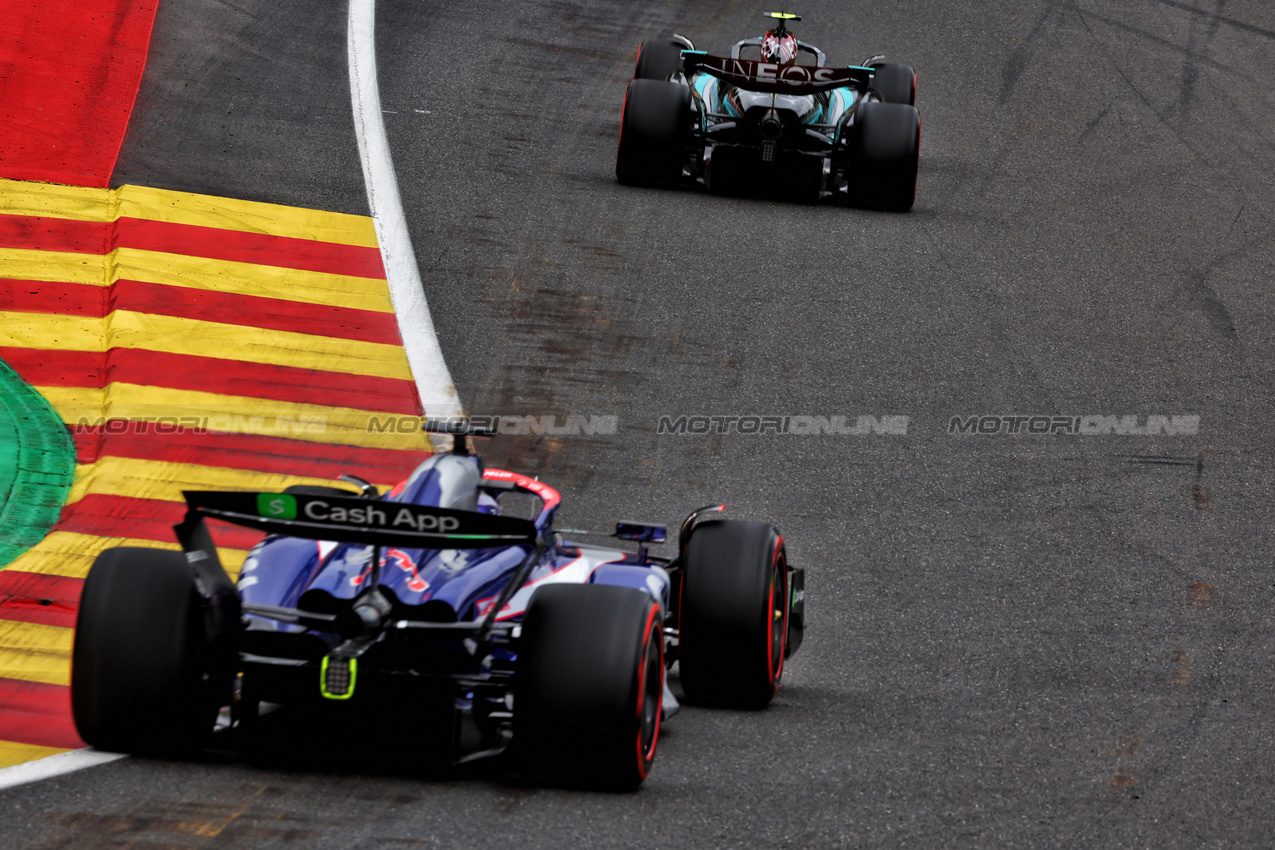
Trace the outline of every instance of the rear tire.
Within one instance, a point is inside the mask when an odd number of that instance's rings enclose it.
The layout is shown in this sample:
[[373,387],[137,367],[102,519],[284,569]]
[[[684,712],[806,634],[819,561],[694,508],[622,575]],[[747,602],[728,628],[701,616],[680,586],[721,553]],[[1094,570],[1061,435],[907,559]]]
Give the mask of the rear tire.
[[681,69],[681,56],[682,46],[676,42],[655,40],[644,42],[640,45],[635,63],[634,79],[643,79],[667,81]]
[[849,141],[847,181],[849,200],[856,205],[899,212],[909,211],[915,200],[919,161],[920,117],[915,107],[903,104],[866,102],[858,108]]
[[104,550],[95,560],[84,585],[77,620],[72,657],[71,697],[74,720],[81,738],[99,749],[136,754],[183,756],[199,751],[211,735],[218,706],[209,698],[204,679],[207,650],[202,610],[189,567],[181,552],[122,547]]
[[679,631],[681,683],[688,701],[698,704],[741,709],[764,708],[778,691],[783,670],[789,608],[787,564],[782,537],[772,526],[761,522],[715,521],[696,526],[686,547]]
[[533,596],[522,625],[518,647],[514,710],[514,747],[523,772],[534,781],[561,785],[602,787],[611,790],[635,790],[649,773],[658,740],[664,679],[662,620],[658,603],[643,591],[618,586],[557,584],[540,587]]
[[686,86],[657,80],[635,79],[627,88],[622,115],[621,132],[616,162],[616,177],[622,184],[638,186],[675,186],[680,180],[685,159],[690,119],[690,91]]
[[898,104],[915,105],[916,85],[916,74],[912,66],[903,64],[884,64],[876,67],[871,87],[877,90],[884,102]]

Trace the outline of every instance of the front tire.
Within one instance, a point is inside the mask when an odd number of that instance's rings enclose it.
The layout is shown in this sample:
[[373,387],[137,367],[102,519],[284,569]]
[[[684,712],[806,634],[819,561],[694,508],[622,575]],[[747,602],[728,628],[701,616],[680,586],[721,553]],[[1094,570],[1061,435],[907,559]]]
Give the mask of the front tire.
[[919,161],[920,117],[915,107],[903,104],[867,102],[858,107],[849,139],[847,184],[850,202],[863,207],[907,213],[915,202]]
[[784,664],[789,608],[787,561],[782,536],[771,526],[761,522],[715,521],[696,526],[686,547],[679,631],[681,685],[690,703],[740,709],[763,709],[779,690]]
[[621,184],[638,186],[675,186],[681,178],[686,155],[690,121],[690,91],[685,85],[657,80],[637,79],[628,84],[622,114],[621,131],[616,162],[616,177]]
[[662,620],[658,603],[644,592],[619,586],[557,584],[540,587],[533,596],[524,619],[518,645],[514,709],[514,746],[523,772],[532,780],[549,784],[602,787],[611,790],[635,790],[649,774],[658,740],[664,679]]
[[166,756],[186,756],[202,748],[212,731],[217,709],[203,680],[208,656],[201,605],[190,570],[181,552],[121,547],[104,550],[95,560],[83,588],[72,651],[71,701],[74,719],[81,738],[100,750]]

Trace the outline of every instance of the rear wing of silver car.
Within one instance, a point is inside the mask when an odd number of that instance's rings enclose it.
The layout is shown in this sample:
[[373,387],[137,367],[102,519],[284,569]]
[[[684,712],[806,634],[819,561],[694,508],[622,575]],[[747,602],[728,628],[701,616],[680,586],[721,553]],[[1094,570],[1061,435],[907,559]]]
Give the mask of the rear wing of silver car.
[[838,68],[791,64],[784,65],[739,58],[716,56],[702,51],[682,50],[683,69],[688,74],[698,71],[709,74],[731,84],[747,90],[777,94],[808,95],[843,87],[867,89],[875,71],[868,67],[850,66]]

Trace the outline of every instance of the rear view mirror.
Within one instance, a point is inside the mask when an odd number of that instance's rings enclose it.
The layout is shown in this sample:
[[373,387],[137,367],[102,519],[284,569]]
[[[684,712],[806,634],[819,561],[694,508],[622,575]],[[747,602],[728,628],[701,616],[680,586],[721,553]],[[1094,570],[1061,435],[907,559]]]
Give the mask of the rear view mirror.
[[667,531],[666,526],[628,521],[617,522],[615,537],[623,539],[654,543],[664,543],[667,538]]

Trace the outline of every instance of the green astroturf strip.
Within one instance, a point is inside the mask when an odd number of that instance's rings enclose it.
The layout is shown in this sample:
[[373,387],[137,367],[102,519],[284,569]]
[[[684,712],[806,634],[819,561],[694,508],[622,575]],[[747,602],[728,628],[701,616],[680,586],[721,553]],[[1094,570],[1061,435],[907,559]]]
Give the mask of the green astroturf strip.
[[41,540],[57,520],[73,479],[75,454],[73,442],[62,420],[40,394],[23,380],[4,362],[0,360],[0,568],[6,566],[22,553]]

